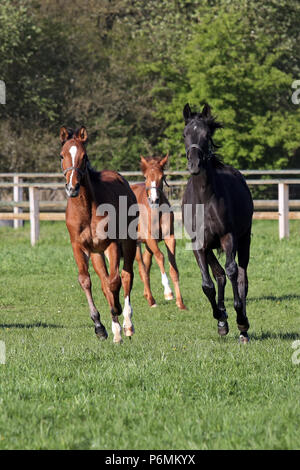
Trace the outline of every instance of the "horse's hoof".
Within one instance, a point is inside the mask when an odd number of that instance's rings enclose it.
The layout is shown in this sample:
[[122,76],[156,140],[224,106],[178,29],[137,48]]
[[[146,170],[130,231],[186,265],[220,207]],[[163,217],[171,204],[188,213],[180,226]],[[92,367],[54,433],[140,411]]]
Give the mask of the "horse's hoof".
[[124,326],[123,330],[126,337],[130,337],[134,334],[135,330],[134,332],[134,327],[132,324],[132,327],[126,328]]
[[157,304],[155,303],[151,305],[151,308],[156,308],[157,306]]
[[182,310],[187,310],[187,307],[182,303],[176,303],[177,307]]
[[174,296],[173,298],[173,293],[168,293],[170,294],[164,294],[165,300],[169,301],[172,300],[173,300]]
[[122,344],[123,342],[122,338],[121,337],[119,338],[114,338],[113,341],[114,344]]
[[108,338],[108,334],[104,326],[102,325],[98,327],[95,327],[95,333],[97,337],[101,340],[106,340]]
[[245,344],[249,343],[250,339],[247,333],[242,333],[244,334],[240,334],[239,339],[239,343],[241,344]]
[[221,336],[226,336],[228,334],[229,330],[229,326],[227,321],[226,320],[224,321],[218,321],[218,334]]

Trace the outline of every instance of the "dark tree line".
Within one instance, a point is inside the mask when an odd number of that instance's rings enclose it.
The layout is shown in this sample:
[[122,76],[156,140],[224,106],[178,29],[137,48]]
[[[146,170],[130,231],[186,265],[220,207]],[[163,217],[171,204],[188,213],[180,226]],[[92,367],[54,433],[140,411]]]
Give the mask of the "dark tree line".
[[58,131],[61,125],[73,126],[86,125],[90,134],[89,153],[97,168],[108,167],[120,170],[137,169],[140,154],[156,154],[169,151],[172,168],[185,169],[185,162],[182,135],[182,108],[187,101],[195,108],[208,101],[225,127],[219,134],[218,140],[224,160],[241,168],[272,168],[298,165],[300,125],[300,106],[292,103],[292,82],[300,78],[300,5],[292,0],[238,0],[195,1],[171,0],[89,0],[82,2],[75,0],[40,0],[24,1],[2,0],[0,7],[0,80],[6,81],[7,105],[0,105],[0,124],[1,140],[0,153],[1,171],[55,171],[59,169]]

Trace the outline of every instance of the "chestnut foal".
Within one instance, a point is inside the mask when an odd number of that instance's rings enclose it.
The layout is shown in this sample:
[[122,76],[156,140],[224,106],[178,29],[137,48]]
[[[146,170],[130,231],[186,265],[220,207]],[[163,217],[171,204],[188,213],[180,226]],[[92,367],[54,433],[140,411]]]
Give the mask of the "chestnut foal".
[[[108,335],[104,326],[101,322],[99,313],[94,303],[91,288],[91,281],[88,269],[89,257],[91,260],[94,268],[101,281],[101,287],[110,307],[112,319],[113,342],[121,343],[121,327],[118,317],[122,312],[119,297],[121,282],[124,290],[125,303],[123,311],[124,319],[123,328],[126,336],[131,337],[135,331],[131,320],[132,312],[130,301],[130,296],[133,280],[133,265],[136,252],[136,240],[128,237],[121,240],[107,236],[109,224],[119,224],[119,196],[127,197],[128,207],[136,203],[136,199],[126,180],[116,172],[106,170],[98,172],[91,168],[86,152],[87,134],[85,126],[76,131],[62,127],[60,131],[61,148],[61,167],[66,179],[66,191],[68,198],[66,213],[66,223],[69,233],[75,260],[77,264],[79,273],[78,280],[85,293],[89,306],[91,318],[94,322],[96,335],[101,339],[106,339]],[[111,220],[109,212],[98,213],[102,203],[115,209],[115,220]],[[120,279],[119,269],[121,249],[124,257],[124,264]],[[104,253],[109,260],[109,274],[107,270]],[[127,217],[127,228],[133,218]]]
[[[158,246],[158,242],[164,240],[167,250],[170,267],[170,275],[174,285],[176,300],[176,305],[181,309],[186,309],[182,299],[179,284],[179,275],[175,257],[175,253],[176,243],[174,233],[174,214],[170,210],[170,205],[168,200],[163,191],[164,172],[164,168],[168,160],[168,154],[164,157],[141,157],[141,169],[145,178],[145,183],[139,183],[130,185],[138,201],[140,214],[139,223],[139,234],[136,258],[138,262],[140,276],[144,284],[144,294],[150,306],[155,307],[156,305],[150,287],[150,279],[149,275],[153,254],[157,262],[161,272],[161,278],[164,289],[164,296],[166,300],[173,300],[173,295],[164,266],[164,256]],[[141,243],[145,243],[146,248],[143,256],[141,249]],[[164,205],[167,210],[162,212],[158,209]]]

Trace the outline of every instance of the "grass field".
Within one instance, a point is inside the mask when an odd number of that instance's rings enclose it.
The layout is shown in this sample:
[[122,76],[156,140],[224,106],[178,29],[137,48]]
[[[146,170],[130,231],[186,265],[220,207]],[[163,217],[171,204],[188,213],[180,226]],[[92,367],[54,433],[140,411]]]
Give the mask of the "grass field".
[[201,288],[200,272],[190,251],[185,251],[182,241],[177,253],[183,296],[189,311],[179,311],[173,302],[164,301],[159,270],[154,263],[151,281],[158,307],[150,310],[142,295],[142,284],[136,271],[132,300],[136,333],[131,342],[127,338],[122,345],[113,345],[110,315],[96,276],[92,273],[94,297],[109,335],[107,342],[99,342],[95,336],[85,297],[77,282],[77,272],[64,223],[42,223],[40,243],[34,248],[29,247],[29,225],[17,231],[0,228],[0,340],[6,344],[6,365],[0,365],[0,449],[300,449],[300,366],[292,362],[293,342],[300,338],[300,222],[291,222],[291,240],[278,242],[278,222],[256,221],[253,226],[252,247],[249,274],[248,316],[250,321],[251,342],[245,346],[239,345],[230,283],[226,288],[227,310],[229,314],[230,332],[226,338],[218,338],[216,323]]

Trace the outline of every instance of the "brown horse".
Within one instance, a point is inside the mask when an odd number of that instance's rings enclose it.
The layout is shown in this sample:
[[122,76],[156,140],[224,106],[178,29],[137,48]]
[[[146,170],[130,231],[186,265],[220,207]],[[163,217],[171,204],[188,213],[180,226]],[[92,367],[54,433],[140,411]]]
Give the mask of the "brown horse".
[[[128,237],[120,238],[108,235],[108,227],[116,225],[116,235],[119,228],[119,205],[120,197],[127,198],[128,207],[136,203],[136,199],[126,180],[116,172],[106,170],[98,172],[91,168],[86,152],[87,134],[85,126],[76,131],[62,127],[60,131],[61,148],[61,165],[66,181],[66,191],[68,198],[66,214],[66,223],[69,233],[75,260],[77,264],[79,273],[78,280],[85,293],[89,306],[91,318],[94,322],[96,335],[101,339],[107,339],[107,332],[100,320],[100,316],[93,300],[91,288],[91,281],[88,269],[89,257],[91,260],[94,268],[101,281],[101,287],[110,307],[112,319],[113,342],[118,343],[122,342],[121,333],[122,329],[117,317],[123,312],[119,301],[119,293],[122,282],[124,292],[125,302],[123,313],[124,317],[123,327],[125,335],[129,337],[133,335],[134,329],[131,319],[132,315],[130,296],[133,280],[133,265],[136,252],[136,239]],[[119,269],[121,249],[124,257],[124,264],[120,279]],[[109,274],[107,270],[104,254],[109,259]],[[132,219],[128,216],[127,228]],[[113,209],[112,214],[106,209],[110,207]]]
[[[181,309],[185,309],[180,290],[179,283],[179,275],[175,257],[175,253],[176,243],[174,233],[174,214],[170,210],[170,205],[166,196],[163,191],[164,172],[164,168],[168,160],[168,154],[164,157],[141,157],[141,169],[145,178],[145,183],[141,183],[130,185],[137,199],[139,206],[140,217],[139,222],[139,234],[136,258],[138,262],[140,276],[144,284],[144,294],[150,306],[154,307],[156,304],[150,289],[150,280],[149,275],[153,254],[161,271],[162,284],[164,288],[164,296],[166,300],[173,300],[173,295],[164,266],[164,256],[158,246],[158,242],[164,240],[167,250],[170,267],[170,275],[174,285],[177,306]],[[141,243],[145,243],[146,250],[142,256]]]

